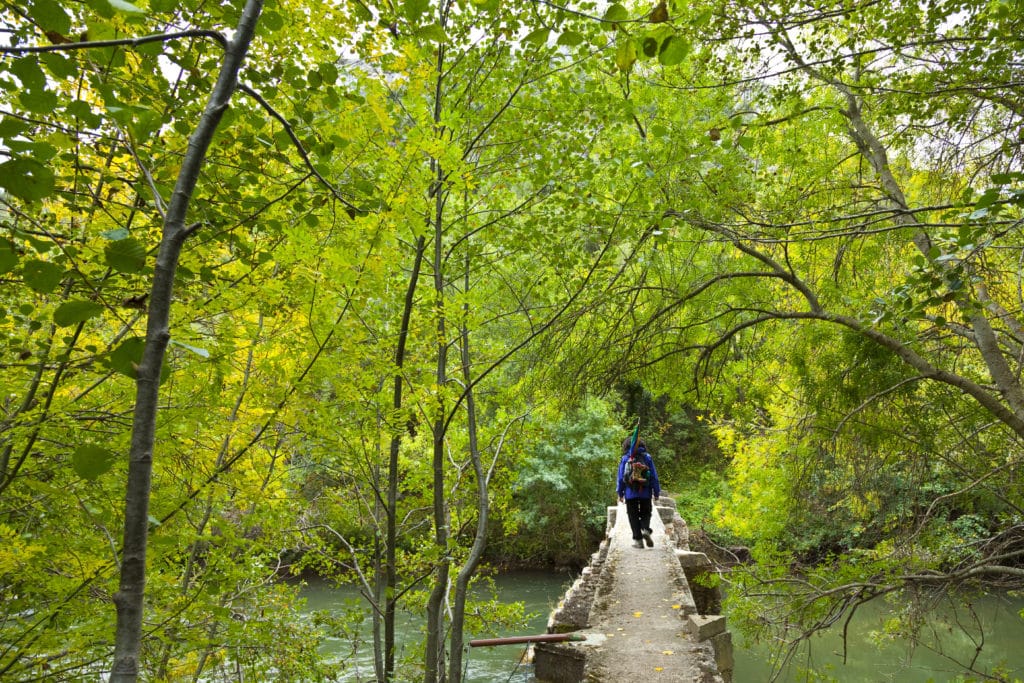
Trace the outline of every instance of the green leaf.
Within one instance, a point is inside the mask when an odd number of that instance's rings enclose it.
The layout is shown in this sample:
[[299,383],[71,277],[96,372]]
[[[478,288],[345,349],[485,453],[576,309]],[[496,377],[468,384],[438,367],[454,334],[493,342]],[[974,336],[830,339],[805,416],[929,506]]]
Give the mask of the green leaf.
[[995,188],[988,188],[977,201],[975,205],[975,209],[982,209],[990,206],[995,203],[996,200],[999,199],[1000,193],[999,189]]
[[26,284],[35,291],[41,293],[51,293],[60,283],[64,274],[64,269],[53,263],[37,260],[30,260],[25,263],[23,270],[23,277]]
[[65,327],[79,323],[100,315],[104,309],[103,305],[98,303],[86,300],[73,300],[62,303],[56,310],[53,315],[54,322],[57,326]]
[[113,7],[108,0],[85,0],[85,3],[93,9],[99,17],[108,18],[113,17],[115,13]]
[[40,54],[40,59],[51,73],[59,78],[71,78],[77,74],[77,67],[74,61],[56,53]]
[[193,346],[183,342],[178,341],[173,338],[169,340],[171,344],[184,348],[196,354],[205,359],[209,359],[211,355],[209,351],[200,347]]
[[662,44],[658,56],[659,62],[665,66],[673,66],[679,64],[689,54],[690,48],[689,42],[677,35],[673,35],[668,37]]
[[0,238],[0,275],[7,273],[14,269],[18,265],[19,257],[16,248],[13,242],[5,238]]
[[143,15],[147,12],[137,6],[125,0],[107,0],[109,3],[116,11],[127,14]]
[[68,104],[66,108],[68,114],[73,117],[80,119],[88,127],[95,127],[100,125],[102,119],[94,113],[89,103],[81,100],[77,100]]
[[403,13],[410,23],[414,24],[418,24],[422,16],[429,6],[429,0],[407,0],[402,5]]
[[18,97],[19,102],[29,111],[37,113],[51,113],[58,107],[58,99],[56,93],[46,90],[25,90],[20,93]]
[[112,468],[117,458],[116,454],[106,448],[89,444],[82,444],[72,454],[72,465],[76,473],[82,478],[88,480],[94,480],[108,471]]
[[629,13],[622,4],[614,3],[608,7],[603,17],[603,21],[611,23],[613,25],[606,28],[615,28],[615,24],[621,22],[629,20]]
[[145,338],[136,336],[126,339],[109,354],[109,364],[113,370],[133,379],[137,378],[137,367],[141,363],[145,342]]
[[447,36],[442,27],[435,23],[420,28],[415,31],[416,36],[427,41],[437,43],[443,43],[447,41]]
[[0,119],[0,139],[8,139],[17,137],[30,128],[29,124],[9,116]]
[[29,14],[40,26],[45,31],[50,31],[62,34],[68,34],[71,29],[71,20],[56,0],[33,0],[28,10]]
[[564,45],[569,47],[573,47],[581,44],[584,40],[583,34],[573,31],[564,31],[559,37],[557,41],[557,45]]
[[542,47],[546,44],[550,34],[550,30],[546,28],[538,28],[527,35],[523,40],[528,43],[537,47]]
[[101,236],[107,240],[116,241],[125,239],[129,237],[129,233],[127,229],[123,228],[114,229],[102,232]]
[[351,5],[356,18],[364,22],[371,22],[374,18],[372,13],[361,0],[355,0]]
[[260,27],[270,32],[275,32],[280,30],[285,27],[285,22],[282,16],[276,12],[272,11],[266,11],[260,16],[259,23]]
[[[140,336],[126,338],[118,347],[111,351],[108,357],[108,364],[111,369],[134,380],[138,377],[137,368],[141,363],[145,345],[145,338]],[[166,381],[170,374],[170,367],[165,359],[161,369],[160,382]]]
[[645,57],[653,57],[659,53],[659,44],[656,38],[649,35],[642,38],[642,52]]
[[10,64],[9,69],[21,82],[23,89],[32,90],[44,90],[46,86],[46,77],[39,65],[37,57],[33,56],[13,60]]
[[337,67],[332,63],[326,62],[319,65],[319,71],[324,82],[329,85],[335,84],[338,78],[339,74]]
[[139,273],[145,269],[146,253],[145,247],[137,240],[133,238],[128,238],[112,242],[105,247],[104,251],[107,264],[112,268],[118,271],[128,273]]
[[615,62],[620,71],[625,72],[629,72],[636,61],[637,57],[636,44],[631,40],[627,39],[621,41],[618,46],[616,51]]

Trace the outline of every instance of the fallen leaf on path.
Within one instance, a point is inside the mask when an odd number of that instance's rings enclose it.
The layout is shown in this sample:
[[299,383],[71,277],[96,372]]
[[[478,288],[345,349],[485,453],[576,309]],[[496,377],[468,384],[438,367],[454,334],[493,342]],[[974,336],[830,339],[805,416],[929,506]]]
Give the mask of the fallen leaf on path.
[[673,655],[674,653],[674,651],[670,650],[666,650],[662,651],[663,656],[664,655]]
[[654,667],[654,671],[656,672],[660,672],[664,670],[663,667]]
[[633,614],[633,615],[635,618],[639,618],[642,616],[643,612],[642,611],[638,611]]
[[679,604],[674,604],[670,607],[675,610],[681,609],[681,605]]

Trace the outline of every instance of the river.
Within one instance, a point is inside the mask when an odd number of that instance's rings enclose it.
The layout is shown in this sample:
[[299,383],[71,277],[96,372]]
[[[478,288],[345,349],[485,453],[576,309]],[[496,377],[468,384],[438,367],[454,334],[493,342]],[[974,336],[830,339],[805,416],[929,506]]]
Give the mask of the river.
[[[963,671],[955,662],[969,660],[975,653],[979,644],[983,646],[976,663],[976,669],[987,673],[1000,666],[1009,676],[1004,680],[1021,680],[1024,676],[1024,598],[1004,595],[988,595],[972,601],[973,615],[963,609],[955,610],[948,605],[935,611],[922,631],[921,642],[913,649],[906,640],[880,636],[890,615],[888,606],[880,599],[859,609],[847,629],[846,662],[843,661],[842,624],[810,639],[810,648],[801,651],[803,657],[776,679],[782,683],[802,683],[819,680],[835,680],[844,683],[935,683],[958,680]],[[734,633],[735,681],[740,683],[768,681],[772,670],[767,645],[744,643]],[[810,666],[831,678],[812,678],[799,670]],[[974,680],[987,680],[977,675]]]
[[[521,630],[498,630],[497,636],[529,635],[545,633],[548,615],[574,579],[569,574],[538,571],[521,571],[500,574],[494,578],[498,599],[504,603],[523,602],[528,624]],[[522,683],[533,680],[528,667],[517,667],[525,648],[521,645],[467,648],[464,663],[466,667],[465,683]],[[360,602],[358,588],[351,586],[336,586],[326,581],[309,581],[301,594],[307,599],[306,610],[341,611]],[[361,632],[363,644],[351,661],[352,667],[343,680],[347,683],[373,681],[372,644],[370,637],[370,623],[368,618]],[[396,626],[399,658],[409,642],[420,637],[422,619],[402,611]],[[352,640],[336,638],[326,642],[325,651],[340,656],[352,652]],[[467,634],[466,640],[478,637],[491,637],[491,634]]]
[[[878,637],[889,617],[886,605],[880,603],[863,606],[851,623],[847,633],[847,656],[844,664],[840,628],[811,638],[810,652],[777,679],[782,683],[835,680],[844,683],[920,683],[954,681],[962,670],[950,660],[970,658],[980,640],[969,615],[949,609],[939,611],[928,627],[925,642],[911,651],[905,641]],[[973,602],[974,613],[985,632],[982,652],[978,659],[978,667],[987,672],[999,665],[1019,679],[1024,677],[1024,597],[986,596]],[[544,633],[549,612],[573,580],[570,575],[546,572],[512,572],[494,577],[499,600],[506,602],[522,601],[529,617],[527,626],[521,630],[498,632],[502,636]],[[467,648],[467,683],[524,683],[532,679],[528,668],[516,668],[523,646]],[[761,683],[768,680],[772,669],[767,645],[744,642],[734,633],[735,683]],[[308,610],[327,610],[337,613],[360,602],[357,588],[346,586],[338,587],[323,581],[311,581],[302,591]],[[362,641],[345,681],[349,683],[373,680],[368,619],[361,631]],[[412,641],[420,638],[421,619],[402,612],[399,626],[399,654]],[[337,638],[325,644],[325,651],[341,656],[351,653],[353,640]],[[814,678],[799,670],[809,665],[830,678]],[[956,622],[968,627],[967,634],[955,626]],[[466,638],[482,637],[471,633]]]

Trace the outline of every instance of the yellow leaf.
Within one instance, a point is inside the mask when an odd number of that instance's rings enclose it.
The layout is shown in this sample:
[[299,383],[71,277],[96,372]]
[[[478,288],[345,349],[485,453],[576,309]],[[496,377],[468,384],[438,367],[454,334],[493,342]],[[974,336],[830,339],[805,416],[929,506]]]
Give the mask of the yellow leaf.
[[681,605],[679,604],[674,604],[670,607],[674,610],[676,610],[681,609]]
[[641,611],[636,611],[633,616],[636,618],[640,618],[642,616],[643,612]]
[[654,667],[654,671],[658,672],[663,671],[663,667]]
[[670,650],[666,650],[662,651],[663,656],[664,655],[673,655],[674,653],[674,651]]

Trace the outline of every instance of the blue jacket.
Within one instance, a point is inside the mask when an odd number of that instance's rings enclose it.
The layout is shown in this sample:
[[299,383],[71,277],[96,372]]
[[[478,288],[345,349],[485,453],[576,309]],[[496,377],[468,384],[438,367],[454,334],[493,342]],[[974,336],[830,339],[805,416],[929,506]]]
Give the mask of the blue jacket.
[[649,453],[641,447],[637,452],[637,458],[643,458],[651,473],[650,484],[635,489],[624,481],[625,468],[629,458],[629,452],[623,454],[618,467],[617,484],[617,497],[628,499],[643,498],[647,499],[660,497],[660,484],[653,461]]

